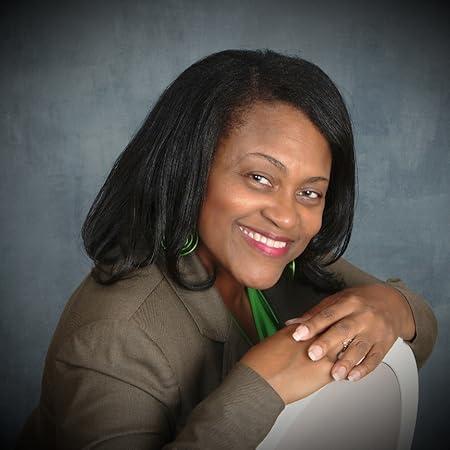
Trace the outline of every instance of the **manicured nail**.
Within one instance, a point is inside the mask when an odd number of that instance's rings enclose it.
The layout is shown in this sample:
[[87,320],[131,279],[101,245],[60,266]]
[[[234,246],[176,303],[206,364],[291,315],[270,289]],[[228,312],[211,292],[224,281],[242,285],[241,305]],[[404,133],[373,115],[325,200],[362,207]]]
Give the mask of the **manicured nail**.
[[361,377],[361,375],[359,371],[355,371],[350,374],[349,373],[348,379],[351,381],[356,381],[360,379]]
[[323,354],[323,350],[320,346],[314,345],[308,350],[308,354],[311,360],[316,361],[321,358]]
[[290,325],[296,323],[300,323],[309,320],[312,316],[309,314],[304,314],[302,316],[290,319],[285,322],[285,325]]
[[300,325],[295,331],[292,336],[295,339],[293,340],[299,341],[306,337],[308,335],[309,331],[307,327],[303,325]]
[[332,373],[333,378],[337,381],[344,379],[346,374],[346,370],[343,366],[340,367]]
[[285,322],[285,325],[290,325],[298,322],[298,318],[293,318],[295,319],[290,319]]

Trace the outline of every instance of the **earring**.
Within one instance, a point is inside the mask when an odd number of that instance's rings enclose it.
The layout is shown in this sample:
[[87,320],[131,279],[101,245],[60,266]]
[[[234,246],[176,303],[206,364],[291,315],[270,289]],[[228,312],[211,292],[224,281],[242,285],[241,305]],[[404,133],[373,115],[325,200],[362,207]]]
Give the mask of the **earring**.
[[197,246],[199,238],[197,233],[193,234],[195,235],[190,234],[180,253],[181,256],[185,256],[193,252]]
[[[180,256],[185,256],[193,252],[197,246],[199,238],[197,233],[193,234],[190,234],[180,252]],[[164,239],[161,243],[165,251],[166,249]]]
[[292,260],[288,265],[290,269],[292,274],[292,278],[295,278],[295,260]]

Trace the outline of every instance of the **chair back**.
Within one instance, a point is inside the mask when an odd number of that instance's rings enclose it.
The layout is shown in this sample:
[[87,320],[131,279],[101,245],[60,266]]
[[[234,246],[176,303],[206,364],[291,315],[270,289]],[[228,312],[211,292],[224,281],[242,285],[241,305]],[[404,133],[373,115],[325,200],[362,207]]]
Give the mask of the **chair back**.
[[418,394],[418,374],[414,356],[409,346],[399,338],[378,367],[371,373],[357,382],[344,381],[332,382],[306,398],[286,406],[265,439],[258,445],[258,450],[284,450],[297,449],[320,450],[328,449],[339,450],[407,450],[411,448],[417,414]]

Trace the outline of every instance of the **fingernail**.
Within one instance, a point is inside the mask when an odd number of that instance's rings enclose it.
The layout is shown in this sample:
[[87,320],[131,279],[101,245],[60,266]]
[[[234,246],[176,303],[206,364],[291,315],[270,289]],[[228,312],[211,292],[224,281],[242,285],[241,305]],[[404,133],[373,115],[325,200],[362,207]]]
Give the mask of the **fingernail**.
[[287,320],[285,323],[285,325],[290,325],[296,323],[300,323],[304,322],[310,318],[311,317],[307,317],[301,316],[302,317],[298,317],[291,319]]
[[343,366],[340,367],[332,373],[333,378],[337,381],[344,379],[346,374],[346,370]]
[[297,323],[298,319],[299,318],[293,318],[295,319],[290,319],[285,322],[285,325],[289,325],[292,324]]
[[295,339],[293,340],[299,341],[304,338],[308,335],[309,331],[307,327],[303,325],[300,325],[295,331],[292,336]]
[[356,381],[360,379],[361,377],[361,375],[359,371],[355,371],[350,374],[349,373],[348,379],[351,381]]
[[308,350],[308,354],[311,360],[316,361],[322,357],[323,353],[323,352],[322,348],[316,345],[314,345]]

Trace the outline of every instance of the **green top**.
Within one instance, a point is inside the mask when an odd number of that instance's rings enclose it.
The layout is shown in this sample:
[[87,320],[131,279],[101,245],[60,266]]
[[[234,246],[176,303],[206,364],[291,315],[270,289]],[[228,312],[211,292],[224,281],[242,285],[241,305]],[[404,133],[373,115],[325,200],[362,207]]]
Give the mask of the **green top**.
[[[258,333],[259,339],[261,341],[265,338],[270,336],[280,329],[280,323],[274,312],[260,290],[252,288],[246,288],[256,329]],[[235,321],[244,337],[245,337],[249,344],[253,344],[245,332],[239,325],[237,321]]]

